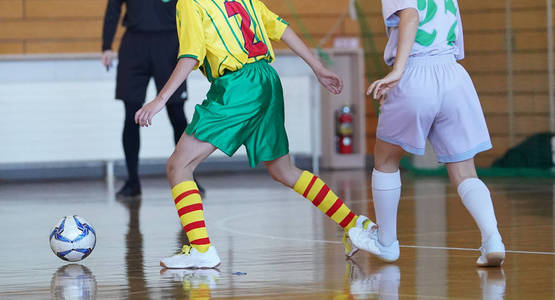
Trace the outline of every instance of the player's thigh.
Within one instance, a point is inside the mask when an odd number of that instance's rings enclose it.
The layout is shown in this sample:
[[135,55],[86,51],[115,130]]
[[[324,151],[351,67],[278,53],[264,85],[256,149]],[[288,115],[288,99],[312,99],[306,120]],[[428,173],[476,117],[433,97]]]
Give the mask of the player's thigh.
[[429,136],[430,141],[438,158],[438,161],[442,163],[453,163],[462,162],[471,159],[478,153],[492,148],[489,133],[477,94],[473,84],[470,78],[462,66],[457,64],[453,64],[449,73],[452,77],[451,80],[446,80],[445,87],[446,92],[442,96],[442,100],[443,104],[435,120]]
[[168,161],[168,165],[174,166],[177,165],[196,167],[199,163],[203,161],[211,154],[216,150],[216,147],[211,144],[207,142],[202,141],[192,136],[185,133],[181,137],[177,144],[175,149]]
[[417,67],[419,68],[408,69],[399,84],[390,91],[382,105],[378,121],[377,134],[377,138],[385,142],[400,146],[406,151],[418,155],[422,155],[425,151],[426,139],[436,114],[440,106],[434,74],[427,76],[421,75],[432,72],[424,67]]

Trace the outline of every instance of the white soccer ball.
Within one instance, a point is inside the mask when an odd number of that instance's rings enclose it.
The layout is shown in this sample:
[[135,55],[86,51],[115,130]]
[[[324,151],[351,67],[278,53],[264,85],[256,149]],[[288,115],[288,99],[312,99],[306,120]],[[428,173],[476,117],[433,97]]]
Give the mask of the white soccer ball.
[[50,234],[50,245],[53,252],[61,259],[72,262],[79,261],[90,255],[96,244],[96,234],[89,222],[82,218],[74,215],[64,217],[55,225]]

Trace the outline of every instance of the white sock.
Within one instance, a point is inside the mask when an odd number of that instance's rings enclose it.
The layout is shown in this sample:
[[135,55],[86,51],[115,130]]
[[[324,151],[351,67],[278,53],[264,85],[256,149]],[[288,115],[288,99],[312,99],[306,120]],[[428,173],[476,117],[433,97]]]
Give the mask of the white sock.
[[399,169],[394,173],[384,173],[374,169],[372,175],[372,192],[376,217],[379,230],[378,232],[379,240],[383,245],[388,246],[397,240],[396,230],[397,216],[397,210],[399,202],[401,190],[401,182]]
[[464,205],[473,217],[481,232],[482,242],[485,242],[492,234],[498,234],[497,223],[491,198],[490,193],[486,185],[478,178],[468,178],[459,184],[457,189]]

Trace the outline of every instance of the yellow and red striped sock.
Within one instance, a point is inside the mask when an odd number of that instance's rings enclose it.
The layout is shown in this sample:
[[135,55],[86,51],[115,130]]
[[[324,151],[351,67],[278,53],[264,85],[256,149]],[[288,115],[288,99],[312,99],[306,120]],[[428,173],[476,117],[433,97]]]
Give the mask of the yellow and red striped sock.
[[294,187],[295,191],[312,202],[318,209],[328,216],[339,225],[346,230],[348,230],[355,226],[357,217],[343,202],[322,180],[313,174],[304,170]]
[[172,188],[172,194],[179,217],[189,240],[191,246],[200,252],[206,252],[210,246],[210,242],[205,225],[202,202],[201,197],[196,184],[194,181],[185,181],[178,184]]

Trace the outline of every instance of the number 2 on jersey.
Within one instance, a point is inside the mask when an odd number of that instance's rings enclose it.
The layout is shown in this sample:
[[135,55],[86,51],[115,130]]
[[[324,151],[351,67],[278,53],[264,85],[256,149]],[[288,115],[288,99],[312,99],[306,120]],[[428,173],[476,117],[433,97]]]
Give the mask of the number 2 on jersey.
[[245,48],[248,52],[249,58],[250,58],[266,54],[268,50],[267,45],[261,41],[254,43],[255,33],[250,29],[251,21],[249,14],[241,4],[237,2],[225,2],[225,5],[227,13],[230,18],[238,14],[242,17],[241,26],[241,30],[243,37],[245,41]]

